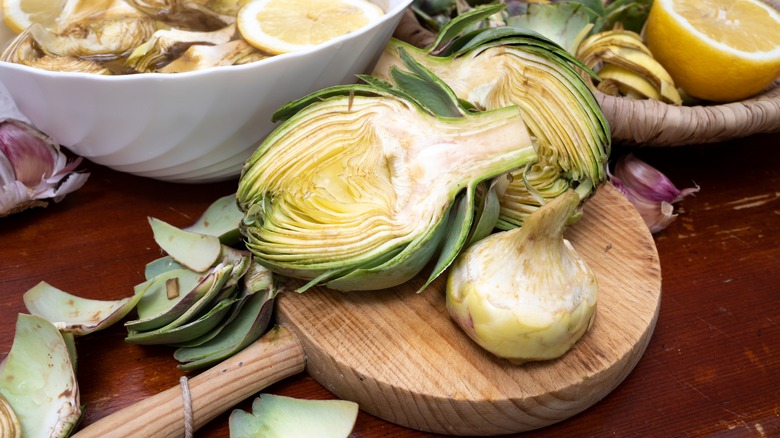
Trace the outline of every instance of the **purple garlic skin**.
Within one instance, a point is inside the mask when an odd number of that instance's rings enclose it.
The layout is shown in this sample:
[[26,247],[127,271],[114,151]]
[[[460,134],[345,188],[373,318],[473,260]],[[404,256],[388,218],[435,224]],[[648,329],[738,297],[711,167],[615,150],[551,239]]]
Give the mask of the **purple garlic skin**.
[[0,122],[0,218],[34,207],[48,206],[49,201],[59,202],[68,194],[82,187],[90,174],[74,171],[83,159],[79,157],[69,162],[68,158],[55,141],[26,123],[8,119]]
[[628,154],[617,161],[613,172],[609,174],[611,183],[630,201],[640,214],[650,230],[654,234],[663,230],[676,219],[677,215],[674,211],[673,204],[700,190],[699,186],[684,189],[680,190],[661,172],[638,158],[632,154]]

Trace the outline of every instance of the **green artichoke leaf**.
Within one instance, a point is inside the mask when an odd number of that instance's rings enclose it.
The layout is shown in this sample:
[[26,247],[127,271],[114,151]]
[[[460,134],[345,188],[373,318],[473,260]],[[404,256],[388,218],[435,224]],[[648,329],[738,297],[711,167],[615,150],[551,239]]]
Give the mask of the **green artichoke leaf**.
[[[179,300],[174,308],[164,314],[166,319],[176,316],[173,320],[161,327],[151,330],[141,330],[137,328],[140,324],[132,322],[125,323],[129,332],[124,341],[134,344],[145,344],[156,343],[154,335],[165,333],[196,320],[202,311],[208,311],[209,307],[222,290],[232,271],[232,266],[228,265],[216,266],[203,280],[185,295],[187,299]],[[173,343],[192,339],[204,333],[200,333],[188,339],[179,338]]]
[[155,241],[168,255],[181,264],[197,272],[204,272],[214,265],[220,256],[222,246],[218,237],[206,234],[197,233],[183,230],[156,218],[149,217],[148,220],[153,231]]
[[476,200],[479,201],[476,205],[477,209],[475,215],[474,223],[466,244],[467,246],[487,236],[493,232],[500,217],[501,207],[500,200],[500,196],[498,192],[499,182],[503,179],[507,183],[502,185],[508,185],[509,174],[495,178],[488,182],[480,184],[479,188],[488,187],[480,191]]
[[97,300],[80,297],[61,290],[45,282],[41,281],[23,294],[23,300],[28,311],[32,314],[46,319],[54,324],[59,330],[81,336],[107,328],[125,317],[137,304],[143,295],[138,294],[116,300]]
[[175,350],[173,357],[181,363],[176,368],[183,370],[195,370],[215,364],[235,354],[262,336],[267,330],[271,320],[275,298],[278,292],[277,288],[269,288],[265,292],[253,294],[246,298],[247,302],[242,307],[240,313],[213,338],[197,346],[191,347],[182,347]]
[[[183,268],[164,272],[153,279],[143,283],[145,287],[135,295],[142,295],[136,306],[138,319],[125,322],[126,329],[133,331],[145,331],[160,328],[173,321],[185,312],[198,297],[198,293],[203,290],[197,286],[205,283],[206,275]],[[169,295],[170,288],[175,288],[177,292]]]
[[47,437],[66,438],[74,431],[83,413],[75,371],[67,345],[61,333],[51,322],[39,316],[19,314],[17,318],[16,329],[11,349],[0,367],[0,393],[8,402],[19,420],[23,437]]
[[133,332],[129,333],[125,340],[128,343],[142,345],[171,345],[196,339],[206,334],[219,325],[231,308],[238,300],[234,298],[228,298],[219,302],[215,305],[207,309],[206,313],[181,325],[170,328],[165,327],[157,330],[144,332]]
[[167,272],[176,269],[182,269],[185,267],[177,262],[170,256],[166,255],[158,258],[146,264],[144,274],[146,279],[150,280],[165,272]]
[[183,228],[183,230],[196,233],[217,236],[223,245],[234,245],[239,243],[241,238],[238,226],[244,214],[237,208],[235,194],[231,194],[219,198],[209,205],[202,215],[190,226]]
[[441,28],[435,39],[426,50],[430,53],[435,51],[440,50],[448,44],[454,39],[468,30],[476,23],[485,19],[503,10],[506,6],[502,4],[492,5],[479,7],[459,15],[451,20]]
[[572,2],[558,4],[530,4],[526,14],[508,17],[506,21],[507,25],[521,27],[533,30],[553,41],[570,53],[575,54],[582,40],[589,35],[599,15],[584,4]]

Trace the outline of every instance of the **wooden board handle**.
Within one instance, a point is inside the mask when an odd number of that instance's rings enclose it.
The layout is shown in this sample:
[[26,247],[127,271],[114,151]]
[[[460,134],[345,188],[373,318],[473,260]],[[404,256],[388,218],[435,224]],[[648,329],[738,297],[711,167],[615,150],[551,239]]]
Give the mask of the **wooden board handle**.
[[[194,430],[198,429],[220,414],[253,394],[274,383],[304,370],[305,356],[301,341],[286,327],[277,327],[237,354],[188,380],[191,398]],[[167,437],[184,437],[184,406],[181,386],[175,386],[105,417],[79,431],[73,436],[77,438],[96,438],[142,436]]]

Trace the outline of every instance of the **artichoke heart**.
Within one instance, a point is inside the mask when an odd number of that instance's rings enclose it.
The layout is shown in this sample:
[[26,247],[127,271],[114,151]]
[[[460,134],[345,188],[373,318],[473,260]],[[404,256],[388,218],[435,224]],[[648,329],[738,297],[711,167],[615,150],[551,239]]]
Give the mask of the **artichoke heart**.
[[239,208],[246,213],[240,228],[247,245],[261,264],[280,274],[311,281],[299,290],[321,283],[338,290],[374,290],[398,285],[415,276],[438,251],[439,259],[429,282],[445,269],[463,246],[473,225],[475,188],[477,184],[537,160],[533,145],[516,106],[485,112],[467,113],[444,83],[407,57],[412,73],[393,69],[398,87],[364,77],[371,85],[340,86],[317,93],[291,106],[300,109],[266,139],[244,166],[237,194]]
[[558,358],[571,349],[590,327],[595,316],[598,292],[597,278],[563,235],[565,225],[580,203],[579,195],[571,189],[530,214],[522,227],[494,234],[476,243],[459,255],[449,273],[446,291],[446,303],[448,312],[469,337],[488,352],[515,363]]
[[[580,72],[590,70],[569,53],[548,38],[527,29],[511,27],[487,28],[466,33],[456,33],[469,23],[501,10],[503,4],[479,9],[459,16],[442,29],[435,41],[425,48],[418,48],[393,38],[385,49],[372,74],[390,81],[389,69],[401,62],[397,54],[400,47],[449,85],[458,97],[482,109],[492,109],[515,105],[519,108],[531,134],[536,139],[540,168],[549,167],[543,172],[548,177],[554,172],[567,187],[576,187],[585,182],[593,189],[607,180],[606,167],[611,141],[609,126],[596,100]],[[522,225],[524,218],[544,202],[560,194],[560,189],[549,192],[543,187],[528,186],[536,180],[542,180],[543,186],[550,185],[549,178],[524,178],[522,169],[515,172],[504,196],[516,199],[534,194],[532,203],[519,205],[501,200],[501,218],[497,227],[507,229]],[[583,196],[592,193],[587,188]]]

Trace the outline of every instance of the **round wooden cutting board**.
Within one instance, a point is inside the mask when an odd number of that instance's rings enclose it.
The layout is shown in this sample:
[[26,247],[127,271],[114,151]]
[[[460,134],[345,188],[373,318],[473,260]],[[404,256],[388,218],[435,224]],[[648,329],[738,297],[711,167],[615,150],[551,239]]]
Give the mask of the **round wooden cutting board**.
[[278,321],[291,327],[305,345],[307,370],[312,376],[340,398],[356,401],[362,410],[386,420],[418,430],[457,435],[499,435],[536,429],[567,419],[598,402],[623,381],[640,359],[652,335],[659,311],[661,292],[661,273],[658,255],[652,236],[636,210],[615,188],[607,183],[586,205],[583,218],[567,230],[567,237],[596,273],[600,288],[596,319],[590,330],[567,354],[556,360],[516,365],[490,355],[470,340],[450,318],[445,308],[444,275],[421,293],[415,293],[424,282],[422,278],[391,290],[376,292],[338,292],[316,287],[302,294],[282,293],[278,302]]

